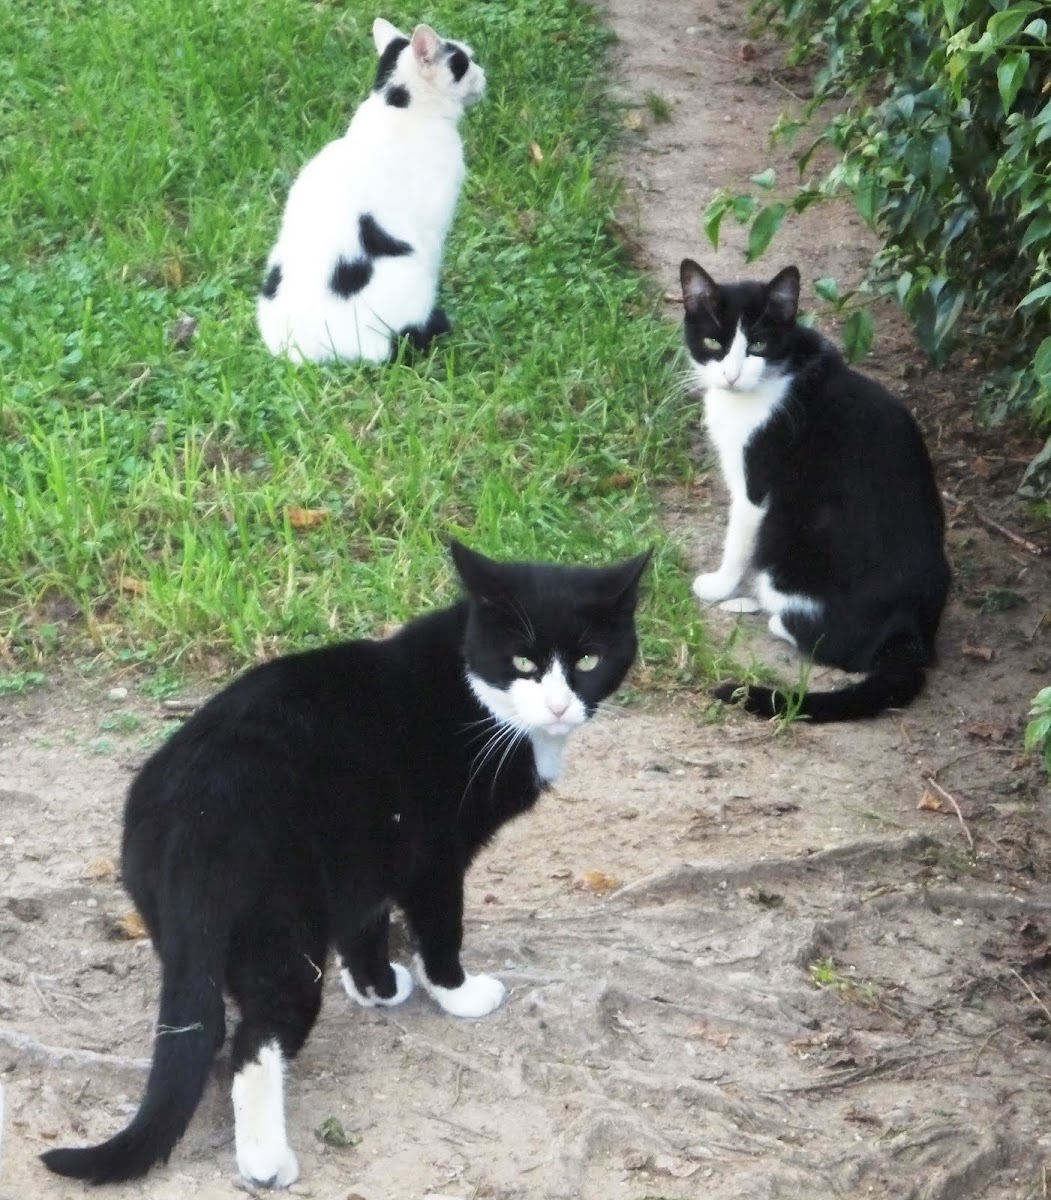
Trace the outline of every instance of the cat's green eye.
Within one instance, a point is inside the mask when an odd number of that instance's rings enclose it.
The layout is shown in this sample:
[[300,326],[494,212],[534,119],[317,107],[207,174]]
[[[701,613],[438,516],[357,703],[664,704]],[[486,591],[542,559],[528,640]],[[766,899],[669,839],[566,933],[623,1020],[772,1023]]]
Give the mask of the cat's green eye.
[[528,675],[536,672],[536,664],[526,656],[515,655],[512,659],[512,665],[517,672]]
[[722,344],[718,338],[708,336],[704,338],[702,342],[703,347],[709,351],[715,352],[722,349]]
[[600,661],[600,656],[593,654],[587,654],[578,659],[575,665],[577,670],[584,672],[593,671]]
[[752,355],[761,355],[766,351],[767,343],[765,339],[755,339],[748,343],[746,350],[747,354]]

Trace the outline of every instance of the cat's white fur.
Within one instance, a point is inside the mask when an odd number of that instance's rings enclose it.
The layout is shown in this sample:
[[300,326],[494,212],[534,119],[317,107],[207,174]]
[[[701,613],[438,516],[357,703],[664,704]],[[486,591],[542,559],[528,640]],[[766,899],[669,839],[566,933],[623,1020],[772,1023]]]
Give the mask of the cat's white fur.
[[568,735],[587,720],[587,712],[583,703],[570,687],[563,664],[556,659],[542,677],[521,677],[514,680],[505,691],[468,672],[468,682],[477,699],[500,722],[528,736],[532,743],[538,776],[547,782],[558,780],[562,770],[562,751]]
[[232,1095],[235,1118],[235,1149],[239,1172],[248,1183],[285,1189],[299,1178],[298,1162],[287,1141],[284,1113],[284,1061],[279,1044],[275,1040],[260,1047],[257,1059],[244,1065],[235,1076],[232,1087]]
[[448,1014],[464,1018],[480,1018],[494,1011],[503,1002],[507,990],[500,980],[488,975],[465,973],[464,983],[456,988],[446,988],[431,982],[428,977],[421,956],[415,955],[414,960],[415,975],[424,989]]
[[390,997],[380,997],[370,985],[364,994],[358,990],[349,969],[341,966],[340,973],[343,986],[349,997],[362,1007],[373,1007],[377,1006],[392,1007],[401,1004],[411,995],[414,987],[412,976],[408,969],[397,963],[392,963],[391,966],[395,976],[396,986],[395,993]]
[[727,611],[746,612],[761,609],[771,614],[770,633],[796,644],[782,623],[782,615],[788,610],[816,613],[821,608],[812,598],[778,591],[763,572],[755,580],[756,596],[736,595],[751,563],[765,510],[748,499],[744,463],[744,449],[753,435],[767,423],[781,405],[791,385],[791,377],[769,369],[763,356],[747,354],[748,338],[739,324],[729,349],[722,358],[693,364],[695,377],[705,392],[704,422],[719,459],[720,469],[730,494],[730,509],[720,566],[716,571],[698,574],[692,584],[695,595],[706,603],[720,602]]
[[[302,170],[289,193],[278,239],[268,259],[267,272],[279,265],[281,278],[273,299],[260,294],[256,312],[263,340],[274,355],[285,352],[294,360],[363,359],[378,363],[390,357],[393,335],[409,327],[425,327],[434,308],[443,250],[466,170],[458,122],[466,106],[484,95],[485,74],[474,61],[455,86],[441,55],[443,40],[426,25],[415,29],[389,83],[407,86],[411,100],[405,108],[390,105],[382,92],[372,92],[356,111],[344,136],[326,145]],[[351,262],[361,257],[358,220],[362,214],[370,214],[388,235],[413,247],[409,255],[372,259],[373,273],[364,290],[344,299],[328,286],[338,259]],[[376,19],[372,36],[380,55],[395,37],[405,37],[388,20]]]

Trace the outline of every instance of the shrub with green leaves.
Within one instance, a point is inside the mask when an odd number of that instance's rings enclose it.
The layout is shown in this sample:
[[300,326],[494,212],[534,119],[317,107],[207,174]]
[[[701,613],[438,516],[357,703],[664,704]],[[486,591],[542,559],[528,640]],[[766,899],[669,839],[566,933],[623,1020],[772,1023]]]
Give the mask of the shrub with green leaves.
[[761,254],[786,216],[833,194],[850,191],[861,214],[883,240],[871,273],[876,290],[895,293],[913,320],[921,343],[936,362],[942,362],[963,332],[981,337],[982,358],[990,373],[990,414],[995,417],[1025,405],[1041,423],[1051,423],[1051,54],[1047,5],[1032,0],[923,0],[903,7],[897,0],[759,0],[756,11],[791,39],[793,60],[823,59],[804,120],[782,118],[774,133],[794,135],[830,100],[839,100],[838,110],[798,159],[804,174],[816,148],[829,144],[839,152],[838,161],[819,178],[804,183],[791,198],[763,204],[753,195],[717,197],[706,218],[710,236],[728,211],[750,223],[749,258]]
[[1035,697],[1029,715],[1031,719],[1026,728],[1024,742],[1027,751],[1041,753],[1047,774],[1051,777],[1051,686],[1042,689]]

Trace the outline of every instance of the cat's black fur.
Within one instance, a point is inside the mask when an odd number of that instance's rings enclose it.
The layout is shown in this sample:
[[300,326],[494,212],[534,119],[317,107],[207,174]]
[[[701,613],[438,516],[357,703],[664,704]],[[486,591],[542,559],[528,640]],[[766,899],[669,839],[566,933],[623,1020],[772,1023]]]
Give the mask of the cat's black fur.
[[99,1147],[49,1150],[43,1161],[56,1172],[100,1184],[134,1178],[168,1157],[199,1102],[213,1060],[225,1037],[223,991],[234,999],[242,1017],[232,1039],[232,1065],[235,1073],[275,1037],[286,1059],[300,1050],[319,1012],[327,950],[335,946],[361,992],[392,997],[396,984],[387,950],[391,904],[401,906],[415,934],[429,980],[452,989],[465,982],[461,962],[464,874],[475,855],[505,822],[533,806],[544,787],[529,738],[491,741],[500,725],[467,684],[467,671],[500,689],[517,677],[511,658],[527,655],[542,673],[555,654],[568,663],[599,654],[598,666],[567,677],[588,715],[620,685],[637,652],[634,616],[639,581],[649,555],[604,568],[494,562],[453,543],[453,557],[467,594],[451,606],[417,618],[385,641],[359,640],[280,658],[248,672],[213,698],[148,759],[132,784],[126,806],[122,858],[123,880],[162,961],[158,1034],[144,1100],[131,1125]]
[[[914,417],[883,385],[850,367],[830,341],[796,322],[799,274],[789,267],[768,284],[753,282],[719,285],[688,260],[683,264],[685,289],[694,292],[686,304],[685,333],[690,355],[701,364],[726,353],[739,322],[750,344],[759,344],[770,375],[790,378],[787,394],[744,446],[746,492],[752,505],[766,505],[752,557],[752,571],[767,572],[778,591],[803,594],[823,604],[820,616],[788,611],[782,619],[801,651],[821,663],[868,675],[863,681],[832,692],[805,692],[797,713],[818,723],[874,716],[887,707],[908,705],[922,689],[927,666],[934,662],[936,634],[951,580],[944,548],[944,515],[930,457]],[[763,717],[787,712],[791,698],[776,688],[723,683],[715,694]],[[704,346],[705,337],[718,339],[721,350]]]

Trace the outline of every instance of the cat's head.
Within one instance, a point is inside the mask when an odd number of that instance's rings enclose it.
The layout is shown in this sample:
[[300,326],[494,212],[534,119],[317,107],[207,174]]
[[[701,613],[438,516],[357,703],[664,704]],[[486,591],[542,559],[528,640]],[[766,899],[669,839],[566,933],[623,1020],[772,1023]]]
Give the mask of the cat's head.
[[787,372],[796,349],[799,331],[796,321],[801,277],[795,265],[784,268],[769,283],[747,282],[720,285],[692,259],[684,259],[680,271],[685,312],[685,339],[699,383],[704,387],[744,393],[755,391]]
[[525,733],[563,737],[594,714],[599,704],[619,688],[637,653],[634,619],[640,580],[652,552],[613,565],[593,567],[493,561],[453,540],[452,557],[468,597],[470,609],[463,650],[469,684],[480,702],[499,720]]
[[444,39],[429,26],[420,23],[408,37],[383,18],[377,18],[373,25],[373,36],[379,59],[373,91],[381,94],[387,103],[397,108],[410,108],[414,105],[430,110],[438,109],[457,115],[484,95],[487,80],[482,68],[474,61],[470,47],[463,43]]

